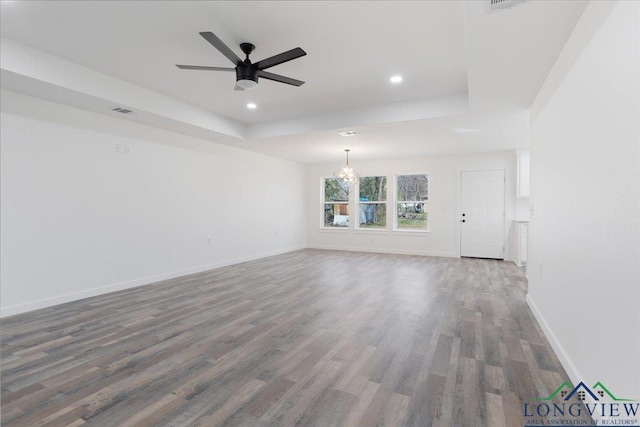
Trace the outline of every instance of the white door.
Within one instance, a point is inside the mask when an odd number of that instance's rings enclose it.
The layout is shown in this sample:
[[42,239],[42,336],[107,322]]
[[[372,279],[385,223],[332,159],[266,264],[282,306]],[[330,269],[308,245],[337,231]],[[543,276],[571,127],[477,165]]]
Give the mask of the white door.
[[461,209],[460,213],[461,241],[461,256],[483,258],[504,259],[504,226],[505,222],[504,213],[505,204],[504,197],[504,171],[499,169],[494,171],[462,171],[461,176]]

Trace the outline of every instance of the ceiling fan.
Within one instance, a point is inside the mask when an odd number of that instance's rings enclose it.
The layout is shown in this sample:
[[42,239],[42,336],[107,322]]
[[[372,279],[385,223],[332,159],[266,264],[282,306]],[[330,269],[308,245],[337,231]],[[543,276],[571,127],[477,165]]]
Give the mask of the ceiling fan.
[[212,32],[200,32],[199,34],[212,45],[235,64],[235,68],[203,66],[187,65],[176,65],[179,69],[220,71],[236,71],[236,83],[235,90],[253,89],[257,86],[259,77],[270,80],[296,86],[301,86],[306,82],[264,71],[266,69],[306,55],[305,51],[299,47],[290,50],[260,61],[253,63],[250,61],[249,56],[256,46],[250,43],[241,43],[240,47],[246,56],[244,61],[238,56]]

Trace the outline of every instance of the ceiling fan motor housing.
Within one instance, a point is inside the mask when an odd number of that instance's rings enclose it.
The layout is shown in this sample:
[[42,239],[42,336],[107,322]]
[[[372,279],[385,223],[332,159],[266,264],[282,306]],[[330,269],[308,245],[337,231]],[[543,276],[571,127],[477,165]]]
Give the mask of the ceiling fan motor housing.
[[240,45],[241,49],[246,56],[245,62],[238,63],[236,67],[236,79],[237,85],[245,89],[251,89],[256,87],[258,82],[258,69],[252,65],[249,56],[255,48],[255,45],[248,43],[241,43]]
[[[258,74],[259,70],[251,65],[239,64],[236,68],[236,78],[238,83],[242,80],[247,80],[255,82],[257,85],[258,79]],[[254,87],[256,85],[250,85],[250,87]]]

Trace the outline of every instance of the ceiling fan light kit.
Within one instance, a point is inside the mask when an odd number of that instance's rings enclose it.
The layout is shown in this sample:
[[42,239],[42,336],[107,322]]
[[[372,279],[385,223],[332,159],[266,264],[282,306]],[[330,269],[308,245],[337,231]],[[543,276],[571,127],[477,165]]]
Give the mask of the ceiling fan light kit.
[[244,76],[239,76],[236,83],[238,87],[244,90],[245,89],[252,89],[258,86],[257,77],[253,78],[248,77]]
[[258,86],[259,77],[266,79],[299,87],[306,82],[264,71],[266,69],[292,60],[306,55],[305,51],[298,47],[282,53],[254,63],[249,59],[249,55],[254,51],[255,45],[248,43],[241,43],[240,47],[246,57],[244,61],[239,57],[212,32],[201,32],[200,35],[230,60],[235,66],[235,68],[216,67],[208,66],[176,65],[179,69],[217,71],[236,71],[236,83],[235,90],[239,90],[252,89]]

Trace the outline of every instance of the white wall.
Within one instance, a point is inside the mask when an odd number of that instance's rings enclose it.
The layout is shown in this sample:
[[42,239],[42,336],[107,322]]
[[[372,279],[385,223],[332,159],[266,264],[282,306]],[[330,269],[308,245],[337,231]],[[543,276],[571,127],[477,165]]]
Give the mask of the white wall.
[[[308,170],[307,185],[308,198],[307,223],[307,243],[309,247],[332,249],[441,256],[459,256],[459,218],[460,172],[464,170],[505,170],[506,184],[505,188],[506,198],[505,242],[507,258],[509,258],[509,234],[515,211],[515,187],[516,161],[515,152],[497,152],[495,153],[370,161],[363,162],[357,160],[357,153],[353,153],[350,163],[361,176],[388,176],[388,187],[392,185],[395,174],[429,173],[429,233],[395,232],[391,231],[393,206],[388,211],[389,231],[332,228],[326,229],[321,228],[323,207],[321,196],[323,178],[332,177],[334,172],[342,166],[340,162],[329,164],[311,165]],[[352,209],[352,217],[350,223],[354,224],[356,218]],[[356,195],[352,192],[352,207]]]
[[[640,79],[640,2],[591,2],[555,66],[562,66],[563,78],[556,78],[553,71],[540,94],[544,95],[535,107],[538,116],[532,124],[531,161],[531,200],[534,210],[531,220],[529,256],[529,301],[573,381],[584,381],[590,386],[599,380],[618,397],[640,399]],[[580,42],[584,45],[581,54],[574,51]]]
[[[301,248],[305,243],[305,200],[305,168],[301,165],[88,112],[9,92],[2,91],[1,177],[1,282],[2,312],[4,316],[237,262]],[[130,154],[117,154],[116,145],[129,147]]]

